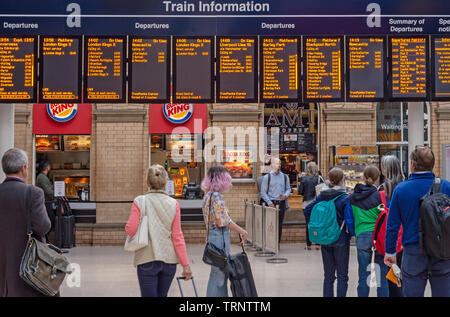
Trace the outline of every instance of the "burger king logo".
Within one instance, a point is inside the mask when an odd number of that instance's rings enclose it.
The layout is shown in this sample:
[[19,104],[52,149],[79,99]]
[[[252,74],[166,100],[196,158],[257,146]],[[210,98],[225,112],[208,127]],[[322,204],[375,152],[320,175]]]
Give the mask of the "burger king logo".
[[194,108],[193,104],[164,104],[163,107],[163,112],[166,119],[170,122],[177,124],[181,124],[186,122],[192,117]]
[[74,118],[76,114],[78,109],[78,105],[76,104],[47,104],[47,112],[50,117],[54,120],[58,122],[67,122]]

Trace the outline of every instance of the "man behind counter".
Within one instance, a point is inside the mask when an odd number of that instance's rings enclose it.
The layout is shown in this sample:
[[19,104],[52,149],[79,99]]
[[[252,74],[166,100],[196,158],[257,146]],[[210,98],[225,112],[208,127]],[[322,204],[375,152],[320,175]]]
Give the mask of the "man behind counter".
[[51,168],[50,164],[48,161],[44,161],[40,163],[40,172],[38,176],[37,175],[36,186],[37,186],[43,189],[45,197],[45,200],[48,201],[53,200],[54,196],[54,189],[52,184],[48,177],[48,174]]

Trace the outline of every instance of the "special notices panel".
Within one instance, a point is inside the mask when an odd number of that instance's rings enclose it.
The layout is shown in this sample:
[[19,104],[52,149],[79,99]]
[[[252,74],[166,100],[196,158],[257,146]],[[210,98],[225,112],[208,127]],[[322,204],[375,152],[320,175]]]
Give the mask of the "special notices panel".
[[85,37],[85,95],[84,102],[91,102],[119,103],[126,101],[125,90],[126,85],[125,78],[125,66],[124,61],[126,54],[126,37],[113,37]]
[[304,88],[303,92],[304,96],[304,101],[343,101],[344,97],[343,94],[344,90],[343,79],[343,37],[305,37],[303,46],[304,66]]
[[0,37],[0,102],[36,102],[37,97],[36,93],[37,91],[36,87],[37,73],[36,63],[37,57],[37,38],[33,37]]
[[432,38],[432,57],[431,62],[433,75],[432,78],[432,100],[450,100],[450,37],[443,37],[437,36]]

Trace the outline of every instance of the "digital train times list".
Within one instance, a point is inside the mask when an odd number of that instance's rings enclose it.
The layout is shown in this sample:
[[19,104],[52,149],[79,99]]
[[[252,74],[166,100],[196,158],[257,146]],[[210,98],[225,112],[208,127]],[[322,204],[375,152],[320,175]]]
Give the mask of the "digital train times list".
[[431,64],[433,68],[432,96],[431,100],[450,100],[450,37],[434,37],[432,44],[432,55],[433,55]]
[[257,102],[257,37],[251,37],[237,38],[232,37],[230,38],[218,38],[218,50],[217,55],[218,59],[217,70],[217,102],[232,102],[236,101],[245,102]]
[[391,97],[395,99],[419,99],[424,100],[428,97],[427,90],[427,37],[391,37],[391,64],[392,80]]
[[129,102],[140,102],[144,101],[155,102],[170,102],[170,87],[169,83],[170,65],[170,45],[169,38],[130,38],[130,50],[129,55],[131,59],[129,66],[130,73],[129,80]]
[[87,37],[85,45],[85,102],[125,102],[125,71],[124,66],[125,50],[125,38],[121,37]]
[[304,74],[306,78],[304,82],[304,100],[343,101],[343,54],[342,37],[306,37],[304,45],[304,55],[305,59],[304,68]]
[[213,84],[213,59],[214,38],[210,37],[173,37],[173,47],[175,51],[175,57],[173,63],[173,80],[174,96],[173,100],[176,102],[213,102],[214,97]]
[[300,51],[299,38],[262,38],[261,49],[261,100],[270,102],[283,101],[296,101],[300,98],[299,93],[299,71],[298,56]]
[[62,102],[66,101],[81,102],[81,38],[69,37],[41,37],[41,63],[40,67],[41,71],[40,102]]
[[32,37],[0,37],[0,102],[36,102],[36,78],[37,74],[36,69],[36,59],[37,47],[36,38]]
[[385,60],[386,56],[385,43],[385,39],[381,37],[348,37],[347,50],[347,77],[347,100],[356,101],[371,101],[382,100],[385,96],[386,77]]

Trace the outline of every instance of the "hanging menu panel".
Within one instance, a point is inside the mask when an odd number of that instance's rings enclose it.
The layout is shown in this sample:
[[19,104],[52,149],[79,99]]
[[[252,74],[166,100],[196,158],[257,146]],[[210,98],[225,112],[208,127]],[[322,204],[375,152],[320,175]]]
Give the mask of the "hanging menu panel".
[[126,86],[126,71],[124,61],[126,57],[126,37],[85,37],[85,58],[84,62],[85,68],[84,80],[85,80],[84,102],[119,103],[126,102],[125,90]]
[[81,102],[81,58],[82,54],[81,49],[81,37],[49,37],[45,36],[41,37],[40,48],[40,59],[41,81],[39,93],[39,102],[50,102],[54,103],[71,101],[72,102]]
[[347,85],[346,89],[347,95],[347,101],[379,101],[384,100],[385,96],[387,82],[386,73],[386,42],[384,37],[347,37],[347,73]]
[[261,65],[260,90],[261,102],[290,102],[299,101],[301,98],[299,86],[299,65],[300,43],[300,38],[286,37],[263,37],[260,45]]
[[416,100],[418,101],[427,99],[429,90],[427,86],[428,72],[427,63],[428,65],[428,42],[427,37],[390,37],[391,74],[391,99],[396,100]]
[[130,37],[129,54],[130,58],[129,69],[129,74],[128,97],[129,102],[133,102],[140,103],[144,102],[163,103],[170,101],[170,43],[169,38],[154,38]]
[[304,66],[304,77],[303,81],[304,91],[304,102],[313,101],[344,101],[343,66],[343,37],[305,37],[303,46]]
[[432,37],[432,50],[431,48],[432,56],[431,62],[432,70],[432,88],[431,99],[433,100],[450,101],[450,37],[437,37]]
[[237,37],[219,37],[218,42],[216,55],[218,60],[216,73],[217,75],[217,102],[258,102],[257,89],[258,82],[257,73],[257,37],[247,37],[243,38]]
[[36,91],[37,69],[36,65],[37,57],[37,37],[0,37],[0,102],[4,103],[23,102],[36,102],[37,96]]
[[214,83],[213,79],[214,73],[213,65],[214,51],[214,37],[173,37],[173,47],[175,55],[173,62],[173,101],[183,103],[209,103],[214,102]]

